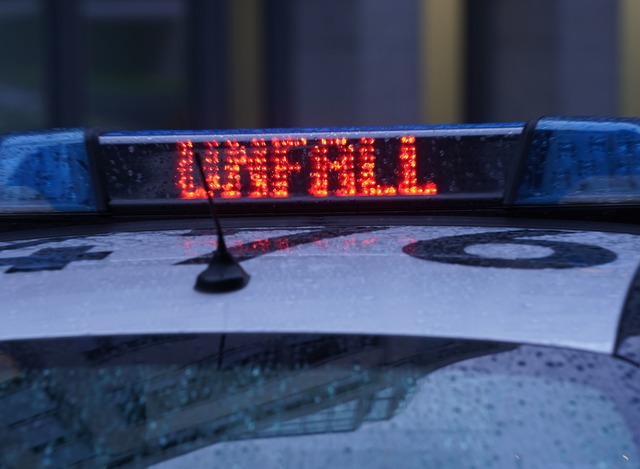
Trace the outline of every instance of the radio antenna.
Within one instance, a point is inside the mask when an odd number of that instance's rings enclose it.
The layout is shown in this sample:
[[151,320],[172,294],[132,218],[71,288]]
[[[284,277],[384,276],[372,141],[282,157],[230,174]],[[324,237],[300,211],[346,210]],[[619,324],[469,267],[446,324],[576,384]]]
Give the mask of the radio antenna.
[[197,163],[203,186],[207,195],[210,210],[215,222],[217,233],[218,244],[206,269],[198,275],[194,288],[197,291],[208,293],[223,293],[238,290],[245,287],[248,283],[250,279],[250,275],[244,270],[228,250],[224,238],[223,232],[211,191],[208,184],[199,152],[194,152],[195,159]]

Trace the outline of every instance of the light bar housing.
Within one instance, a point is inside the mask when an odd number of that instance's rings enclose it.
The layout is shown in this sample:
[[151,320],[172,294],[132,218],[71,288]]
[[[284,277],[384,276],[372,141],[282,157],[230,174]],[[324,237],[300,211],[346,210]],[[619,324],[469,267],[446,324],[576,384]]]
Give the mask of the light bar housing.
[[[0,136],[0,214],[56,213],[173,214],[205,213],[207,188],[224,213],[337,213],[398,211],[423,213],[441,208],[468,211],[484,208],[509,211],[509,207],[544,207],[629,206],[640,205],[640,119],[618,119],[546,117],[526,123],[446,125],[396,127],[112,132],[75,129]],[[204,160],[205,182],[195,168],[196,152]]]

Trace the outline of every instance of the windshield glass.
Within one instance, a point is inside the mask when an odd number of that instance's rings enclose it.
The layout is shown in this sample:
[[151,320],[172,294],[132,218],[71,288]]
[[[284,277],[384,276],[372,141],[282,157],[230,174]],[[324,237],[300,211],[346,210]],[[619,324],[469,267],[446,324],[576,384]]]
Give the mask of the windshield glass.
[[137,467],[155,464],[159,467],[328,467],[552,467],[613,467],[640,459],[640,405],[637,396],[640,385],[640,374],[634,365],[602,355],[559,349],[483,342],[418,338],[339,335],[194,334],[186,335],[104,337],[6,342],[0,344],[0,466],[5,467]]

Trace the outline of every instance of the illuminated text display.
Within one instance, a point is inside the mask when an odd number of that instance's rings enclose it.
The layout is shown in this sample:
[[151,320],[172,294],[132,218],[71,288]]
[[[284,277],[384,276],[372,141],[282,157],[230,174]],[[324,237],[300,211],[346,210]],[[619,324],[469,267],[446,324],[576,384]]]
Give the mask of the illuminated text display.
[[253,138],[247,141],[229,140],[198,142],[184,140],[177,143],[176,185],[183,199],[205,198],[206,194],[197,176],[194,154],[199,152],[203,161],[207,186],[217,198],[282,198],[308,196],[323,198],[328,196],[349,197],[386,196],[430,196],[438,193],[437,185],[428,177],[428,168],[420,164],[416,136],[406,135],[398,137],[377,139],[369,137],[351,138],[341,137],[308,139],[303,137]]
[[481,129],[417,128],[366,132],[338,129],[334,131],[311,132],[260,131],[241,133],[188,132],[180,133],[158,132],[154,134],[129,132],[108,134],[100,137],[100,152],[110,203],[135,203],[154,200],[162,203],[181,200],[180,205],[205,198],[206,192],[196,165],[196,154],[202,158],[207,186],[214,197],[224,202],[297,201],[303,199],[316,202],[374,198],[400,201],[410,198],[440,201],[454,197],[501,196],[507,171],[519,147],[519,134],[502,129]]

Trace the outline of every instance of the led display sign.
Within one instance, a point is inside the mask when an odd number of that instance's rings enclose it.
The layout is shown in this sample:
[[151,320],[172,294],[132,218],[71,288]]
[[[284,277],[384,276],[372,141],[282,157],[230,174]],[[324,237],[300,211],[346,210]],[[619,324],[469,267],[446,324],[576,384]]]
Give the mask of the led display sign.
[[[385,161],[387,168],[377,168],[377,155],[374,138],[362,137],[358,140],[343,138],[322,138],[308,141],[305,137],[280,139],[275,136],[269,143],[263,138],[254,138],[242,144],[235,140],[205,142],[199,147],[202,154],[207,187],[224,198],[237,198],[245,196],[251,198],[289,198],[291,182],[301,173],[305,161],[306,174],[297,178],[306,181],[305,187],[294,188],[296,193],[305,191],[312,197],[346,196],[436,195],[438,187],[432,181],[418,182],[417,172],[416,137],[409,135],[400,137],[397,152]],[[202,198],[206,196],[203,186],[197,183],[194,177],[194,143],[189,140],[178,142],[177,181],[181,198]],[[387,184],[381,184],[377,177],[385,170],[388,174]],[[299,158],[292,156],[297,151]],[[246,179],[241,176],[244,171]]]
[[430,198],[443,195],[501,193],[507,171],[522,127],[506,126],[494,127],[419,128],[355,130],[347,129],[210,133],[200,133],[108,134],[100,137],[100,148],[107,165],[109,195],[116,199],[202,199],[206,197],[205,187],[196,166],[196,153],[201,157],[207,187],[215,198],[233,200],[333,199],[346,198],[397,197]]

